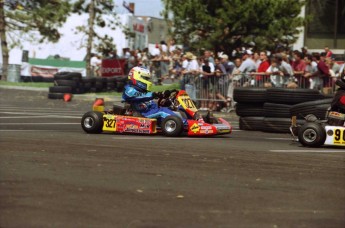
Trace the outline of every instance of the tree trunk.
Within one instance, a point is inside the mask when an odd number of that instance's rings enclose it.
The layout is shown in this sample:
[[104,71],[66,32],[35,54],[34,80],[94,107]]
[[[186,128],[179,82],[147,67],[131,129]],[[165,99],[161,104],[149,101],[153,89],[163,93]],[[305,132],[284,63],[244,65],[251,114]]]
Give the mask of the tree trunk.
[[6,24],[4,12],[4,1],[0,1],[0,32],[1,46],[3,62],[2,69],[2,75],[1,80],[7,81],[8,70],[9,58],[9,53],[6,36]]
[[91,67],[90,63],[92,47],[94,45],[92,45],[94,34],[94,28],[95,10],[95,0],[91,0],[90,2],[89,11],[89,28],[87,45],[86,64],[86,76],[89,77],[91,76]]

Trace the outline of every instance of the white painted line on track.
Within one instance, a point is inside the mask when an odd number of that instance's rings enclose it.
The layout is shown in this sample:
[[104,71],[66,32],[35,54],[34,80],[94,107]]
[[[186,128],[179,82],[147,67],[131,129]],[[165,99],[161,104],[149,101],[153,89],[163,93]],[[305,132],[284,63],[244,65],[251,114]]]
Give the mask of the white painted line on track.
[[11,129],[5,130],[0,129],[0,132],[80,132],[80,130],[64,130],[58,129],[54,130],[54,129],[45,130],[41,130],[27,129],[19,129],[21,130],[17,129],[15,130]]
[[265,139],[274,140],[289,140],[289,141],[293,139],[290,138],[267,138]]
[[335,150],[329,150],[322,149],[318,150],[270,150],[270,152],[283,153],[345,153],[345,150],[339,150],[333,149]]
[[0,123],[0,127],[2,125],[76,125],[76,124],[80,125],[80,123]]
[[[113,137],[113,139],[118,140],[160,140],[164,139],[168,140],[172,140],[172,138],[170,137],[166,137],[162,136],[158,137],[154,136],[147,137],[143,136],[134,136],[130,137]],[[229,139],[226,137],[221,138],[213,137],[209,138],[201,137],[190,137],[186,136],[186,137],[177,138],[173,138],[173,140],[207,140],[224,139]]]
[[81,117],[79,116],[67,116],[51,115],[40,115],[36,116],[35,115],[31,116],[12,116],[0,117],[0,119],[18,119],[31,118],[29,119],[34,118],[70,118],[81,119]]

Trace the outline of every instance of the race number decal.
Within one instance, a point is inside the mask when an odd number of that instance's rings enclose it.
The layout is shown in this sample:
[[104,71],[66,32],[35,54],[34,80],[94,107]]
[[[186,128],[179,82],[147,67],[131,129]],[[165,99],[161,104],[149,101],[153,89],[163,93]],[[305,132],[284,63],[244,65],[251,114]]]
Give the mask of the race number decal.
[[341,128],[338,128],[334,129],[334,144],[343,144],[344,146],[345,142],[345,129]]
[[103,128],[104,131],[116,131],[116,121],[115,116],[111,115],[105,115],[103,118],[104,121]]
[[188,109],[194,112],[198,111],[197,110],[197,109],[194,103],[191,99],[187,94],[182,94],[184,95],[180,95],[178,98],[179,103],[181,104],[184,109]]

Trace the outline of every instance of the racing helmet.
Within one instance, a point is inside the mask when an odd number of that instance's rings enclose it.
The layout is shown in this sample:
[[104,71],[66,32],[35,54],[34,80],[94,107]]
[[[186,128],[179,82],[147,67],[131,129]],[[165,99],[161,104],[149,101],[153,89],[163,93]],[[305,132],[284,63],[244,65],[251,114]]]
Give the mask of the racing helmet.
[[144,92],[149,91],[151,91],[152,86],[152,82],[149,81],[151,77],[150,71],[147,69],[143,67],[135,66],[137,67],[132,68],[129,73],[128,76],[130,86],[131,85],[137,89]]

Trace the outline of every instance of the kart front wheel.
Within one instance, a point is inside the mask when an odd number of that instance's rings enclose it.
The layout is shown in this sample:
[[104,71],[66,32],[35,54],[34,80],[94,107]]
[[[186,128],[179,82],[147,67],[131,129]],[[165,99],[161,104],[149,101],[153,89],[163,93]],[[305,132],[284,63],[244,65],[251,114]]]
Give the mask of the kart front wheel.
[[308,122],[299,128],[298,137],[300,143],[304,146],[311,147],[318,147],[324,144],[326,137],[326,133],[324,128],[319,124],[312,122]]
[[83,130],[87,133],[93,133],[93,134],[102,132],[103,124],[103,113],[94,111],[90,111],[90,112],[85,113],[82,118],[81,123]]
[[165,136],[174,137],[178,136],[182,133],[183,129],[183,124],[182,119],[176,116],[167,116],[162,122],[161,127],[162,131]]

